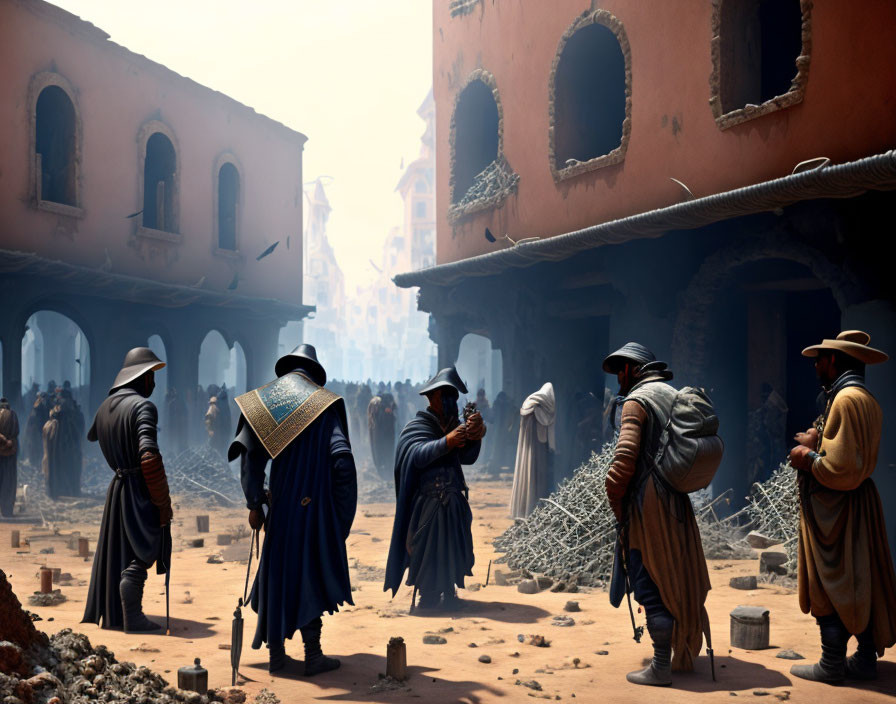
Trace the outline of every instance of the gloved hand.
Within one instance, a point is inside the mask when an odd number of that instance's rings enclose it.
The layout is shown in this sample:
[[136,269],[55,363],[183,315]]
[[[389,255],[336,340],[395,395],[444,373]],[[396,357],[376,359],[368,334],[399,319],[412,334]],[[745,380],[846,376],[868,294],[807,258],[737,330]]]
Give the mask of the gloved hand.
[[813,427],[804,432],[798,433],[794,436],[794,440],[800,445],[808,448],[811,450],[815,450],[818,445],[818,430]]
[[141,457],[141,468],[151,501],[159,510],[159,526],[169,525],[173,517],[173,513],[167,480],[161,455],[146,451]]
[[254,530],[259,530],[263,527],[265,518],[263,510],[250,510],[249,513],[249,519],[248,519],[250,527]]
[[803,445],[797,445],[790,451],[790,462],[793,467],[799,471],[810,471],[812,462],[809,456],[812,451],[810,448]]

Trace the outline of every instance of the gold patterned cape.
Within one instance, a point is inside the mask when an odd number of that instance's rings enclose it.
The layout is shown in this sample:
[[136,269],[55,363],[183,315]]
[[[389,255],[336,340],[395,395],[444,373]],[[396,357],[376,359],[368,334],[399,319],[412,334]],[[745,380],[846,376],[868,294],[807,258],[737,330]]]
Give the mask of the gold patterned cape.
[[294,439],[298,436],[325,410],[340,398],[337,394],[318,386],[297,372],[291,372],[266,385],[235,398],[236,402],[255,434],[273,459]]

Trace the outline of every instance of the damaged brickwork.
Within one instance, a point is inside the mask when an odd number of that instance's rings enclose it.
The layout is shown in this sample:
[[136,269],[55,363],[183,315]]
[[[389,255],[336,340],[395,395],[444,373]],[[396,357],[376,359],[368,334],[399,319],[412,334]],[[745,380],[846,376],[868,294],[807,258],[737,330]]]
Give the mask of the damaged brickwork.
[[451,18],[471,14],[477,5],[481,4],[481,0],[452,0],[449,4],[449,10]]
[[710,78],[710,104],[717,126],[723,130],[761,116],[798,104],[802,102],[809,73],[811,50],[811,14],[813,6],[813,0],[800,0],[802,19],[801,51],[795,62],[796,74],[792,80],[789,90],[758,105],[748,104],[741,108],[725,112],[723,106],[721,85],[722,59],[721,33],[723,5],[726,0],[713,0],[711,52],[712,60],[712,70]]
[[[450,128],[450,182],[451,204],[447,213],[448,222],[453,225],[472,214],[500,206],[510,194],[516,192],[520,176],[514,172],[504,156],[503,145],[504,118],[502,105],[494,75],[481,68],[473,71],[458,92],[455,101]],[[456,151],[458,106],[466,88],[476,81],[482,82],[490,90],[496,106],[498,116],[497,131],[497,157],[476,176],[472,185],[462,194],[456,192],[456,178],[457,156]]]
[[[549,82],[549,164],[555,183],[598,169],[618,164],[624,160],[631,134],[632,112],[632,91],[631,48],[622,21],[606,10],[588,11],[578,17],[565,32],[560,41],[552,64]],[[566,44],[577,31],[592,24],[600,24],[608,28],[615,35],[624,58],[625,72],[625,113],[620,144],[609,153],[584,161],[558,168],[556,153],[556,79],[558,69]]]

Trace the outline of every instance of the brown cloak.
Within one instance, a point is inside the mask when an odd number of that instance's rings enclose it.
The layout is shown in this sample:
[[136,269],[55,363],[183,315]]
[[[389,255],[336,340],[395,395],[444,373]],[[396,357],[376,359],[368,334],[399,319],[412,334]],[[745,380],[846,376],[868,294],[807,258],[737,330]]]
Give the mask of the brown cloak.
[[871,476],[876,464],[882,425],[882,411],[874,398],[865,388],[854,386],[839,391],[830,404],[817,451],[825,454],[813,463],[811,472],[800,473],[801,514],[798,561],[798,589],[801,609],[817,618],[836,612],[849,632],[857,636],[871,623],[875,645],[880,655],[896,642],[896,577],[891,559],[881,501]]
[[629,484],[643,487],[639,501],[635,496],[629,503],[627,531],[629,549],[638,549],[648,573],[658,588],[663,603],[675,620],[672,642],[673,652],[672,668],[676,671],[691,671],[702,644],[704,628],[708,631],[708,616],[704,605],[711,586],[699,531],[691,502],[688,496],[664,488],[653,475],[646,458],[654,453],[661,428],[654,427],[653,418],[637,400],[625,401],[622,413],[623,423],[613,463],[607,479],[607,493],[618,519],[623,519],[622,498],[629,490]]

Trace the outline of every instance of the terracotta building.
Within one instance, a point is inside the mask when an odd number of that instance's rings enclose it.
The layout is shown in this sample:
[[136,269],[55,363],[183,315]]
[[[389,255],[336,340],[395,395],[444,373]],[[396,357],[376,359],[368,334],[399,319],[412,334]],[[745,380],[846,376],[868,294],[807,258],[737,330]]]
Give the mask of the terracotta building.
[[[232,349],[236,343],[245,352],[248,386],[261,383],[270,376],[280,328],[289,321],[302,319],[311,308],[302,305],[302,153],[305,136],[113,42],[105,32],[67,12],[40,0],[1,0],[0,5],[0,279],[4,393],[16,400],[20,392],[22,343],[27,320],[35,311],[53,311],[69,317],[84,333],[90,348],[91,407],[100,403],[127,349],[159,335],[169,362],[166,381],[179,389],[196,389],[199,348],[208,331],[217,330]],[[257,258],[276,243],[271,255]]]
[[[734,487],[735,502],[750,489],[748,420],[772,390],[786,403],[785,439],[815,419],[818,386],[801,348],[848,327],[868,330],[875,344],[896,355],[896,287],[881,246],[890,239],[896,172],[896,42],[896,5],[888,0],[846,3],[787,0],[619,0],[522,3],[509,0],[435,0],[433,30],[436,119],[436,205],[437,265],[394,277],[398,287],[419,287],[419,308],[432,314],[441,365],[454,361],[465,334],[485,335],[502,354],[504,390],[517,400],[552,380],[558,397],[558,467],[569,472],[576,392],[616,390],[600,369],[601,357],[631,338],[643,342],[670,364],[679,383],[706,386],[717,405],[728,450],[714,488]],[[869,382],[890,420],[896,419],[896,362],[868,369]],[[896,465],[896,435],[882,444],[879,468]],[[893,472],[877,472],[884,500],[896,500]]]

